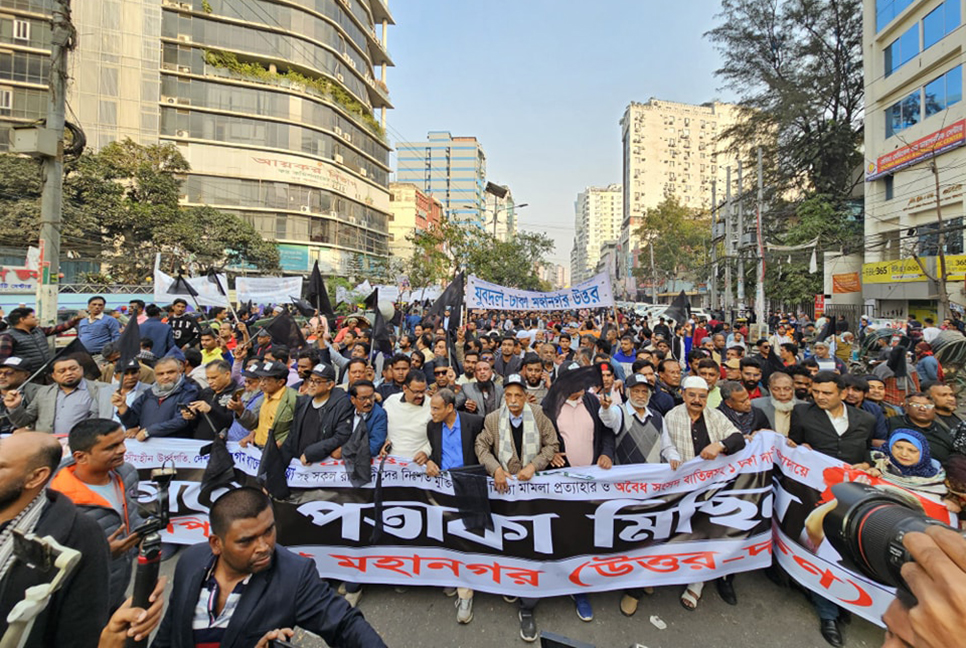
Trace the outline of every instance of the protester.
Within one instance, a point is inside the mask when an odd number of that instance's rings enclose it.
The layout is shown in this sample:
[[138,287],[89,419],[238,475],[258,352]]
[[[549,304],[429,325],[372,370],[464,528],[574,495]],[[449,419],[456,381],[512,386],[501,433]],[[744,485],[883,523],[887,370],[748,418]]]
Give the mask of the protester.
[[[422,450],[415,455],[414,462],[425,467],[428,475],[432,477],[437,476],[443,471],[479,464],[475,450],[476,440],[483,428],[484,418],[464,412],[457,412],[455,407],[456,397],[454,391],[444,388],[437,392],[430,400],[431,421],[427,425],[426,432],[430,447],[429,455]],[[461,624],[469,624],[473,618],[473,589],[461,587],[447,589],[447,595],[456,594],[457,621]]]
[[53,371],[51,375],[54,384],[39,388],[32,399],[24,403],[22,392],[10,391],[4,394],[4,404],[7,409],[10,420],[14,426],[66,436],[76,423],[89,418],[111,418],[114,412],[111,400],[112,394],[110,385],[85,379],[81,365],[76,357],[67,355],[57,358],[52,362]]
[[0,434],[10,434],[16,427],[10,418],[8,409],[4,401],[5,396],[9,393],[20,392],[22,401],[20,406],[25,407],[35,396],[40,387],[35,382],[24,383],[30,376],[30,372],[25,367],[21,358],[14,356],[9,356],[0,362]]
[[0,439],[1,460],[0,481],[0,550],[0,636],[7,630],[7,619],[13,607],[24,598],[29,588],[48,583],[51,575],[15,558],[13,530],[42,537],[50,537],[57,542],[80,553],[80,559],[73,572],[37,617],[25,644],[29,648],[91,648],[97,645],[98,639],[109,618],[109,600],[110,560],[107,539],[95,520],[81,513],[66,495],[46,487],[61,462],[63,447],[48,433],[26,432]]
[[196,400],[189,403],[188,407],[182,411],[183,418],[193,422],[193,438],[201,440],[212,440],[222,432],[227,432],[234,421],[234,414],[228,406],[239,386],[232,376],[231,365],[224,359],[209,362],[205,367],[207,387],[200,392]]
[[289,434],[294,416],[297,396],[297,391],[287,386],[289,374],[288,368],[278,362],[263,360],[256,364],[251,374],[259,379],[259,388],[263,396],[258,402],[246,407],[239,398],[230,400],[227,406],[234,412],[236,421],[250,433],[239,441],[242,447],[252,444],[263,449],[268,440],[270,432],[274,434],[275,444],[282,446]]
[[931,457],[944,464],[954,451],[952,434],[946,427],[936,420],[936,412],[934,404],[924,392],[912,392],[905,397],[905,415],[893,417],[887,420],[890,432],[900,429],[912,429],[923,435],[928,440]]
[[189,438],[191,433],[190,422],[181,417],[181,411],[189,407],[191,402],[197,400],[199,390],[194,384],[186,380],[182,373],[182,364],[176,359],[171,357],[161,358],[155,369],[156,383],[135,399],[134,403],[129,407],[124,396],[117,391],[112,395],[111,401],[125,427],[128,438],[135,438],[142,443],[153,436],[164,437]]
[[684,402],[680,392],[682,373],[681,366],[678,361],[670,358],[666,358],[658,363],[657,369],[659,381],[658,385],[661,390],[671,396],[676,406]]
[[941,501],[947,495],[946,474],[939,462],[931,458],[927,441],[921,433],[912,429],[896,429],[889,437],[883,450],[872,450],[871,455],[871,463],[865,463],[855,466],[866,471],[872,476],[881,478],[900,487],[921,493],[936,501]]
[[916,370],[920,376],[920,380],[924,382],[944,381],[944,376],[943,369],[934,354],[931,346],[927,341],[922,341],[915,345],[916,361]]
[[867,395],[867,400],[876,404],[882,409],[883,413],[887,420],[896,416],[903,416],[904,410],[896,404],[885,401],[886,391],[886,385],[884,380],[876,375],[871,374],[864,377],[869,385],[869,391]]
[[[293,628],[297,626],[321,636],[328,644],[349,648],[378,648],[386,645],[365,620],[361,612],[336,595],[319,575],[313,561],[276,545],[275,519],[270,499],[258,489],[247,487],[229,491],[216,500],[209,513],[211,534],[208,543],[191,546],[182,555],[177,566],[167,611],[151,648],[187,648],[228,644],[235,637],[244,637],[247,646],[264,635],[264,628]],[[245,612],[236,619],[234,615],[239,611]]]
[[171,329],[173,334],[173,339],[176,346],[183,349],[193,346],[197,339],[200,333],[200,328],[194,317],[186,313],[187,303],[183,298],[177,298],[172,303],[171,315],[167,322]]
[[110,566],[110,610],[114,610],[122,604],[131,578],[133,560],[140,537],[135,531],[141,522],[135,495],[138,489],[138,477],[136,469],[125,461],[124,429],[117,422],[107,419],[89,419],[79,422],[70,432],[68,438],[71,457],[65,461],[51,482],[51,487],[67,496],[81,512],[95,520],[107,538],[112,559]]
[[348,396],[342,389],[335,387],[335,369],[330,365],[320,363],[314,368],[307,382],[307,395],[297,397],[290,431],[281,445],[284,466],[293,458],[298,458],[302,464],[307,466],[328,459],[335,450],[343,446],[350,437],[352,430],[353,407]]
[[0,360],[4,360],[12,356],[20,358],[22,367],[30,374],[39,370],[52,356],[47,338],[51,336],[61,334],[74,327],[83,319],[84,315],[78,315],[56,326],[41,327],[33,308],[21,307],[12,309],[6,318],[9,326],[0,336]]
[[[735,427],[745,435],[751,435],[761,429],[771,429],[768,419],[763,411],[753,407],[747,391],[741,383],[734,381],[723,381],[720,386],[721,402],[717,409],[722,412]],[[711,408],[709,395],[708,407]]]
[[[746,440],[742,434],[723,413],[707,406],[709,387],[705,380],[697,376],[690,376],[681,382],[684,404],[676,406],[664,417],[669,435],[682,461],[686,462],[698,456],[706,460],[713,460],[720,454],[732,454],[744,448]],[[680,599],[682,606],[689,611],[695,610],[702,595],[705,582],[688,584]],[[738,604],[731,577],[727,576],[715,580],[719,594],[725,602],[733,605]]]
[[[557,455],[559,448],[558,436],[552,422],[539,407],[528,403],[524,380],[516,374],[512,379],[508,377],[505,401],[498,410],[490,413],[484,420],[484,430],[476,437],[475,452],[479,462],[493,479],[495,490],[505,493],[509,490],[508,478],[514,478],[521,482],[529,481],[535,473],[546,468]],[[533,642],[537,640],[537,628],[533,612],[539,599],[523,597],[519,599],[520,636],[524,641]]]
[[426,398],[427,384],[425,376],[419,370],[412,370],[405,378],[403,392],[391,396],[383,402],[388,419],[387,442],[391,447],[391,454],[408,458],[415,457],[417,453],[422,452],[428,455],[431,450],[426,434],[426,426],[431,417],[430,400]]
[[145,312],[147,318],[143,323],[139,323],[139,334],[144,338],[150,339],[152,343],[150,351],[157,358],[164,357],[171,349],[176,347],[173,331],[170,325],[162,321],[161,316],[162,311],[158,306],[151,304],[146,307]]
[[475,370],[476,381],[464,386],[457,395],[456,405],[458,409],[482,416],[486,416],[499,408],[503,397],[503,387],[494,381],[494,374],[489,362],[482,359],[476,363]]
[[102,296],[93,296],[88,301],[88,316],[80,320],[77,324],[77,335],[78,339],[89,353],[96,356],[100,353],[104,345],[120,337],[120,323],[113,317],[105,315],[104,310],[106,302]]
[[952,388],[947,384],[940,382],[925,382],[921,384],[923,392],[927,394],[935,407],[936,419],[949,430],[953,431],[966,420],[957,413],[957,400]]

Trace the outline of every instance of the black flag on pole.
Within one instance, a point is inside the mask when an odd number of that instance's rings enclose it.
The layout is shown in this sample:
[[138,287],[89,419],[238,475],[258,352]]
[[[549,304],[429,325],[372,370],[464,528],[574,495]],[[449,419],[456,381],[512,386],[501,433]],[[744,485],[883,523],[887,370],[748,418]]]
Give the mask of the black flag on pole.
[[124,329],[117,342],[120,353],[119,364],[125,365],[132,360],[138,357],[140,353],[140,340],[139,325],[137,321],[137,317],[132,316],[129,320]]
[[677,295],[663,315],[667,319],[672,319],[676,323],[680,325],[685,323],[689,318],[691,309],[689,300],[684,290],[680,290],[682,291]]
[[175,280],[165,293],[172,295],[188,295],[196,298],[199,294],[197,290],[193,287],[183,275],[179,273]]
[[435,328],[444,322],[446,308],[450,308],[450,317],[446,330],[455,334],[461,324],[462,310],[464,295],[464,273],[460,272],[446,288],[440,296],[433,304],[424,316],[423,321],[429,323]]
[[316,260],[311,273],[305,295],[305,299],[319,311],[320,315],[331,317],[335,316],[319,267],[318,261]]
[[310,318],[315,315],[315,307],[309,302],[305,300],[294,297],[291,298],[292,303],[302,316]]
[[[83,369],[85,378],[89,380],[100,380],[101,371],[94,359],[85,346],[75,337],[69,344],[61,349],[54,357],[59,358],[72,357],[76,359]],[[52,368],[53,364],[52,360],[48,367]]]
[[388,356],[392,356],[392,347],[389,330],[384,317],[379,309],[378,298],[378,287],[365,299],[365,306],[374,312],[373,318],[372,337],[372,349],[378,351]]
[[301,330],[298,325],[292,318],[288,311],[284,309],[279,314],[263,327],[270,334],[273,344],[283,345],[287,347],[292,351],[302,348],[306,342]]

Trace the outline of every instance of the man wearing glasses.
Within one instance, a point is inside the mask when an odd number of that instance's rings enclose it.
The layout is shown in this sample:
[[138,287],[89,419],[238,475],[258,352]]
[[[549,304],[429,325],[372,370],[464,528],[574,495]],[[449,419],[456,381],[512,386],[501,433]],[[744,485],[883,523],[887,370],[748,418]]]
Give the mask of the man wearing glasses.
[[354,408],[345,392],[335,386],[335,371],[334,366],[320,363],[314,367],[306,383],[306,395],[298,396],[291,431],[282,448],[286,466],[292,457],[298,457],[303,465],[307,466],[327,459],[349,439]]
[[420,370],[411,370],[405,379],[402,393],[394,394],[385,400],[384,406],[388,419],[387,443],[391,445],[391,454],[406,458],[413,458],[420,452],[430,455],[431,449],[427,436],[426,427],[431,418],[430,402],[427,396],[427,381],[425,376]]
[[936,420],[935,406],[927,394],[920,392],[914,392],[905,397],[905,414],[901,416],[894,416],[887,419],[889,425],[890,433],[896,429],[907,428],[921,432],[927,439],[932,457],[944,465],[953,452],[952,434]]

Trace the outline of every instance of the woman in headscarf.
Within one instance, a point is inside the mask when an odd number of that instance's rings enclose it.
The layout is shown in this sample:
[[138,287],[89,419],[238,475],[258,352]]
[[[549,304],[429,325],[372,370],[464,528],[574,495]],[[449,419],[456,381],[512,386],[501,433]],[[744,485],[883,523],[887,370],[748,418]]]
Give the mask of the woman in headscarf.
[[944,380],[944,373],[942,368],[938,361],[935,357],[930,344],[924,341],[919,343],[915,346],[916,358],[916,368],[920,377],[920,381],[940,381]]
[[906,428],[900,428],[893,431],[887,443],[882,450],[871,451],[872,465],[864,464],[856,467],[864,469],[871,475],[882,479],[900,487],[941,498],[947,494],[946,475],[939,462],[931,458],[928,440],[918,431]]

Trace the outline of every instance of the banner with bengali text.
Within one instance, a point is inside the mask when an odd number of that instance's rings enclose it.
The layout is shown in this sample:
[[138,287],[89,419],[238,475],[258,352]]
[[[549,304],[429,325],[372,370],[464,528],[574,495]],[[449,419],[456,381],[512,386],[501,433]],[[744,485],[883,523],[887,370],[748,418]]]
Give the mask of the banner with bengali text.
[[[279,543],[314,559],[321,576],[350,582],[401,585],[461,586],[492,593],[534,597],[709,581],[722,575],[767,568],[774,558],[800,584],[877,624],[895,592],[847,568],[819,531],[833,483],[861,479],[875,486],[886,483],[804,447],[790,448],[779,434],[759,431],[741,452],[711,461],[696,459],[675,469],[659,464],[554,470],[539,473],[528,483],[511,479],[509,493],[499,494],[488,481],[494,529],[469,531],[460,519],[451,480],[446,472],[433,479],[419,466],[400,457],[389,457],[383,470],[383,536],[376,545],[370,542],[375,521],[374,483],[362,488],[352,488],[341,460],[304,467],[295,460],[286,473],[294,496],[275,504]],[[163,540],[186,545],[206,541],[209,532],[207,509],[220,492],[203,495],[199,484],[207,459],[196,454],[203,442],[158,438],[142,443],[128,440],[126,460],[139,469],[143,480],[164,461],[173,462],[179,473],[171,488],[171,520]],[[253,482],[259,463],[258,450],[228,444],[237,465]],[[948,522],[950,517],[941,504],[914,494],[928,514]],[[142,501],[150,502],[154,486],[142,480]]]
[[288,304],[292,298],[301,298],[303,277],[299,276],[291,277],[244,277],[240,276],[235,279],[236,291],[236,300],[240,303],[251,301],[255,304]]
[[601,273],[570,288],[548,292],[529,291],[506,287],[484,281],[472,275],[466,280],[465,305],[470,309],[525,310],[540,311],[582,309],[612,307],[614,303],[610,278],[607,273]]

